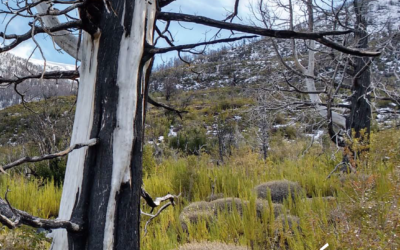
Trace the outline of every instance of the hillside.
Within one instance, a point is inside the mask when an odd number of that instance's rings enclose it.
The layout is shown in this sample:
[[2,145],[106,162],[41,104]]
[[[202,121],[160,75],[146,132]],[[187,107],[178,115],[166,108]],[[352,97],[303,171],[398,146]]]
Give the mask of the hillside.
[[[187,244],[187,249],[194,247],[214,246],[213,250],[221,247],[218,242],[228,243],[227,249],[317,249],[328,243],[331,249],[397,249],[400,245],[398,234],[400,223],[399,205],[400,171],[400,135],[399,130],[393,129],[373,133],[368,153],[362,154],[358,160],[359,168],[357,173],[340,175],[336,173],[326,178],[342,158],[342,153],[328,141],[311,144],[309,138],[301,136],[289,138],[286,133],[275,133],[270,139],[270,149],[268,159],[264,161],[258,151],[250,142],[255,138],[253,132],[241,137],[234,137],[237,144],[233,143],[224,156],[224,162],[217,161],[219,148],[217,139],[201,137],[207,133],[206,127],[184,133],[185,127],[178,131],[182,136],[174,137],[168,126],[177,118],[174,114],[163,115],[163,111],[150,109],[147,126],[149,132],[164,127],[165,138],[158,138],[158,142],[145,146],[143,162],[143,182],[146,190],[155,196],[163,196],[167,192],[181,195],[175,206],[170,206],[148,226],[146,234],[144,228],[145,216],[141,225],[141,248],[147,250],[162,249],[171,250]],[[0,194],[11,188],[9,199],[15,208],[23,209],[37,216],[46,217],[56,216],[62,189],[51,181],[44,181],[40,178],[22,178],[31,169],[43,177],[49,173],[42,170],[48,167],[44,164],[28,164],[26,171],[22,167],[10,175],[2,175],[0,179]],[[252,100],[238,97],[230,88],[221,88],[214,92],[207,90],[193,92],[193,102],[186,107],[192,111],[184,121],[190,122],[191,126],[200,125],[209,118],[212,122],[217,113],[233,119],[217,123],[235,127],[234,119],[236,114],[244,115]],[[17,230],[0,230],[0,244],[7,249],[48,249],[51,240],[29,228],[23,227]],[[25,154],[37,155],[34,145],[0,146],[1,162],[9,162]],[[22,111],[20,105],[0,111],[1,121],[9,119],[17,112],[26,120],[33,115]],[[62,114],[73,100],[63,100],[52,104],[53,108],[60,105]],[[281,191],[277,192],[257,191],[267,185],[279,187]],[[242,119],[237,124],[238,128],[251,129]],[[142,203],[141,210],[149,213],[149,207]],[[284,191],[290,182],[292,193]],[[182,148],[174,138],[181,140]],[[3,117],[5,111],[9,116]]]
[[[215,50],[208,50],[202,55],[196,55],[186,54],[185,60],[190,62],[190,66],[178,59],[172,60],[156,69],[152,77],[152,91],[158,91],[163,89],[163,85],[171,80],[176,84],[176,88],[186,90],[237,85],[248,85],[254,83],[269,83],[280,71],[285,70],[280,64],[269,38],[258,38],[250,40],[245,40],[222,46]],[[399,52],[400,47],[399,36],[392,37],[400,28],[400,2],[389,0],[374,0],[369,2],[369,10],[367,18],[368,24],[368,30],[371,34],[370,49],[381,49],[385,45],[382,56],[375,59],[372,65],[372,75],[376,76],[376,81],[389,79],[394,77],[394,72],[400,73]],[[278,40],[281,55],[291,64],[292,51],[290,40]],[[315,30],[332,30],[328,17],[318,16],[315,25]],[[300,41],[299,46],[299,54],[307,53],[307,46]],[[348,20],[350,27],[353,20],[353,10],[349,2],[350,21]],[[330,70],[328,64],[320,65],[320,69],[325,66],[324,70]],[[295,28],[300,31],[304,30],[302,23]],[[393,38],[391,45],[385,44]],[[317,49],[323,49],[323,46],[317,45]],[[341,15],[341,19],[346,18]]]
[[[67,80],[59,80],[55,82],[51,80],[41,79],[43,80],[35,79],[29,79],[18,85],[18,90],[24,95],[25,100],[29,102],[36,101],[55,96],[68,96],[77,93],[77,84]],[[43,72],[43,61],[32,59],[27,62],[26,59],[20,58],[9,53],[2,53],[0,56],[0,77],[5,78],[23,77],[32,74],[38,74]],[[13,105],[21,103],[21,97],[17,95],[14,89],[14,86],[0,86],[0,110]],[[47,61],[46,71],[69,70],[76,68],[72,65],[66,65],[48,62]]]
[[[277,58],[271,42],[267,37],[250,40],[245,40],[230,44],[224,45],[215,50],[206,50],[203,55],[184,54],[185,59],[190,62],[190,66],[177,59],[172,60],[156,68],[151,78],[151,92],[161,91],[190,90],[202,89],[214,87],[241,86],[248,86],[252,84],[272,84],[277,81],[283,81],[280,73],[284,71]],[[368,25],[368,30],[371,34],[371,49],[384,49],[381,57],[374,59],[371,69],[375,79],[375,85],[379,85],[379,82],[392,81],[395,77],[394,72],[400,72],[400,57],[398,52],[400,48],[400,38],[392,35],[400,28],[400,2],[391,0],[374,0],[369,2]],[[27,95],[26,100],[32,101],[51,96],[64,96],[76,93],[76,85],[64,80],[60,80],[57,85],[48,81],[29,80],[19,86],[20,90]],[[3,53],[0,57],[0,76],[4,77],[23,76],[28,72],[37,73],[43,71],[43,61],[32,59],[27,63],[25,59],[19,58],[11,54]],[[1,88],[0,95],[0,109],[20,103],[20,97],[14,92],[13,87]],[[290,64],[292,55],[290,44],[287,40],[278,40],[281,54]],[[328,17],[321,15],[316,18],[315,30],[328,30],[332,28]],[[48,62],[46,71],[75,68],[74,66]],[[320,64],[320,71],[332,70],[329,62]],[[307,46],[303,43],[299,43],[299,52],[303,54],[307,52]],[[348,3],[351,20],[347,20],[351,25],[353,21],[352,6]],[[302,31],[302,23],[296,28]],[[391,44],[387,44],[389,38],[393,38]],[[341,15],[341,19],[346,18]]]

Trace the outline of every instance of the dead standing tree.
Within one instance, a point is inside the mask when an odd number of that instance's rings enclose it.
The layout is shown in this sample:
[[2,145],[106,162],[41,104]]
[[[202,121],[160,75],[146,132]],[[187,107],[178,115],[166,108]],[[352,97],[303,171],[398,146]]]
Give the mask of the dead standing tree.
[[[285,59],[277,40],[272,38],[271,43],[281,63],[288,72],[281,77],[284,87],[275,87],[276,91],[282,94],[279,102],[272,101],[271,109],[279,107],[291,110],[296,109],[313,108],[323,118],[327,120],[328,130],[330,137],[337,145],[348,148],[344,162],[351,161],[354,167],[354,159],[347,158],[349,151],[356,158],[356,154],[339,134],[346,134],[347,138],[351,139],[353,130],[355,138],[362,139],[368,145],[368,137],[360,138],[363,130],[369,135],[371,123],[371,93],[383,93],[389,96],[388,100],[397,101],[386,91],[381,91],[371,83],[370,66],[373,60],[368,57],[346,55],[342,53],[337,53],[317,46],[313,40],[304,43],[302,51],[306,54],[301,57],[301,43],[293,39],[291,43],[283,42],[284,46],[289,48],[289,59]],[[255,17],[267,27],[272,27],[276,25],[285,25],[291,30],[306,30],[311,33],[322,26],[317,23],[322,22],[323,26],[330,25],[335,29],[352,29],[354,33],[338,39],[343,44],[351,45],[357,48],[368,49],[368,40],[370,36],[367,32],[367,20],[368,0],[357,0],[348,5],[345,1],[329,6],[326,2],[323,8],[309,0],[303,0],[299,2],[289,1],[285,2],[278,0],[274,1],[275,6],[270,2],[260,0],[253,10]],[[272,11],[275,7],[287,13],[288,18],[275,15],[279,11]],[[308,101],[299,99],[288,92],[295,92],[299,97],[308,95]],[[338,103],[338,97],[346,97],[349,103]],[[299,23],[295,23],[296,16],[305,16]],[[296,14],[294,8],[303,10],[302,14]],[[293,82],[297,80],[301,82],[304,87]],[[379,45],[384,48],[388,45]],[[343,111],[349,111],[347,115]],[[350,89],[351,93],[347,96]]]
[[[45,33],[53,37],[55,42],[70,55],[82,61],[79,71],[80,79],[76,111],[71,141],[71,146],[86,142],[79,150],[66,150],[69,154],[58,220],[39,220],[14,209],[8,204],[3,202],[1,207],[9,206],[11,213],[2,213],[1,221],[10,227],[14,227],[21,223],[48,228],[58,228],[53,239],[52,249],[140,249],[140,197],[144,196],[149,206],[158,206],[163,200],[169,200],[172,205],[174,196],[151,200],[141,188],[143,131],[148,93],[148,82],[154,55],[171,51],[184,51],[198,46],[223,42],[231,42],[242,38],[236,37],[184,45],[174,45],[168,35],[168,24],[173,21],[195,23],[217,28],[263,36],[312,40],[342,52],[362,56],[378,56],[380,53],[364,51],[343,46],[332,41],[328,36],[349,34],[353,31],[302,32],[268,29],[228,22],[232,20],[238,12],[238,0],[235,1],[235,10],[226,20],[220,21],[204,17],[178,13],[163,12],[162,9],[174,0],[143,0],[127,1],[117,0],[95,1],[88,0],[83,2],[77,1],[62,2],[54,1],[38,1],[16,2],[13,8],[8,1],[0,13],[24,17],[33,20],[29,32],[19,35],[0,32],[0,37],[8,41],[5,46],[0,48],[0,52],[10,51],[23,41],[31,39],[35,41],[35,35]],[[80,18],[64,23],[58,21],[57,16],[67,16],[73,9],[79,9]],[[155,32],[171,46],[163,49],[155,47],[153,41]],[[57,79],[63,76],[63,72],[44,72],[40,77],[50,77]],[[83,39],[77,38],[71,34],[71,30],[81,30]],[[163,21],[167,23],[165,31],[159,30],[157,21]],[[62,11],[51,7],[56,3],[66,7]],[[8,79],[4,84],[17,84],[18,79]],[[47,157],[37,157],[36,160],[43,160]]]

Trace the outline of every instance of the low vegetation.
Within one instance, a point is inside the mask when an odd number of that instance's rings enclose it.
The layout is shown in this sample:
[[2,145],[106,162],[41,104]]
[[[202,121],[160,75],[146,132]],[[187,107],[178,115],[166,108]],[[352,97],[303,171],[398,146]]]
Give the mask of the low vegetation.
[[[273,132],[269,142],[268,160],[263,160],[257,146],[251,143],[252,126],[242,120],[235,121],[231,118],[237,115],[245,118],[251,101],[239,101],[240,105],[221,105],[217,97],[200,95],[192,98],[187,108],[193,113],[181,120],[172,114],[162,115],[160,110],[150,109],[147,123],[152,125],[147,131],[143,163],[144,173],[143,180],[145,188],[152,196],[164,196],[167,192],[181,195],[175,206],[168,208],[149,224],[147,235],[142,231],[142,249],[319,249],[328,242],[330,249],[395,249],[400,247],[400,192],[400,130],[392,129],[374,132],[371,136],[371,145],[367,147],[355,141],[353,147],[364,151],[357,160],[357,172],[349,174],[336,172],[327,178],[342,158],[342,152],[325,140],[316,140],[311,145],[309,137],[299,136],[295,140],[279,131]],[[55,183],[53,174],[35,176],[31,171],[26,172],[26,165],[0,178],[0,194],[2,198],[9,188],[8,199],[12,205],[40,217],[56,218],[63,183]],[[45,237],[48,233],[25,227],[11,231],[2,226],[0,233],[0,249],[48,249],[51,240]],[[224,120],[218,124],[232,125],[234,132],[241,131],[241,138],[224,149],[222,162],[220,158],[217,135],[206,131],[219,119]],[[2,163],[18,158],[26,152],[39,152],[27,144],[0,147]],[[177,133],[186,136],[169,136],[171,125],[182,130]],[[170,105],[176,105],[193,93],[186,93]],[[149,208],[143,204],[142,210],[149,213]],[[27,166],[35,171],[36,165]],[[227,98],[218,98],[224,103]],[[148,218],[143,215],[143,223]],[[233,103],[236,99],[227,101]]]
[[[182,193],[184,198],[175,207],[164,212],[156,221],[152,222],[147,235],[143,237],[142,243],[143,249],[173,249],[182,244],[197,242],[221,242],[245,246],[254,249],[319,249],[328,242],[330,249],[395,249],[400,246],[399,232],[400,213],[398,208],[400,200],[400,157],[397,153],[400,149],[400,132],[393,130],[373,134],[371,148],[360,160],[357,173],[327,176],[341,159],[341,154],[336,153],[335,149],[323,152],[320,146],[316,145],[305,155],[301,157],[304,142],[291,142],[285,141],[272,152],[269,160],[265,162],[260,159],[260,155],[248,149],[237,150],[223,166],[216,166],[207,155],[171,158],[163,160],[160,164],[155,165],[151,175],[145,175],[144,184],[147,190],[156,195],[163,195],[167,189],[170,193]],[[281,215],[277,216],[268,209],[263,210],[262,216],[257,216],[257,194],[254,189],[258,184],[277,180],[289,180],[295,182],[303,188],[306,192],[295,192],[294,196],[289,195],[283,202],[283,210]],[[227,203],[223,209],[210,212],[209,202],[205,201],[212,192],[212,186],[215,193],[223,193]],[[187,206],[195,206],[199,204],[195,210],[204,211],[191,224],[182,223],[179,216],[188,211]],[[264,201],[268,205],[273,205],[271,190]],[[286,152],[284,161],[274,152]],[[235,202],[241,206],[228,206],[235,196]],[[291,151],[284,151],[290,145]]]

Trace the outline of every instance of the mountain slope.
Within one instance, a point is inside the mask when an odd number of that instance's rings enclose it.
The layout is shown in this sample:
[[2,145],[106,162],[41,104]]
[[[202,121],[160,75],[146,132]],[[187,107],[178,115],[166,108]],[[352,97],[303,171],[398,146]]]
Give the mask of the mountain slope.
[[[25,81],[17,86],[18,90],[23,94],[26,101],[34,101],[53,96],[68,96],[76,93],[77,89],[77,85],[71,81],[67,80],[57,80],[59,81],[47,80],[31,79]],[[8,53],[2,53],[0,56],[0,77],[5,78],[11,78],[20,77],[32,74],[38,74],[43,72],[43,61],[32,59],[28,62],[24,59]],[[15,92],[13,84],[10,86],[0,86],[0,109],[21,103],[21,97]],[[46,71],[69,70],[74,69],[74,65],[69,65],[47,62]]]

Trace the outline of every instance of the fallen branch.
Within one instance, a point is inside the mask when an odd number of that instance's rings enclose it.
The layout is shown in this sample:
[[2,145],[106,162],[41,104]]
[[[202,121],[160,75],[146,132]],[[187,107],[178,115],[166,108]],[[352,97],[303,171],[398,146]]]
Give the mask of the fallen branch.
[[9,169],[20,165],[25,163],[32,162],[36,162],[53,159],[56,158],[65,156],[77,149],[84,147],[88,147],[96,145],[99,141],[99,140],[95,138],[96,139],[91,139],[87,142],[83,143],[78,143],[73,145],[62,151],[57,153],[40,156],[29,157],[25,157],[17,160],[4,166],[0,166],[0,171],[3,172]]
[[336,172],[339,167],[343,165],[347,165],[345,164],[347,163],[341,162],[340,163],[335,166],[335,167],[330,173],[327,177],[326,180],[328,180],[334,172]]

